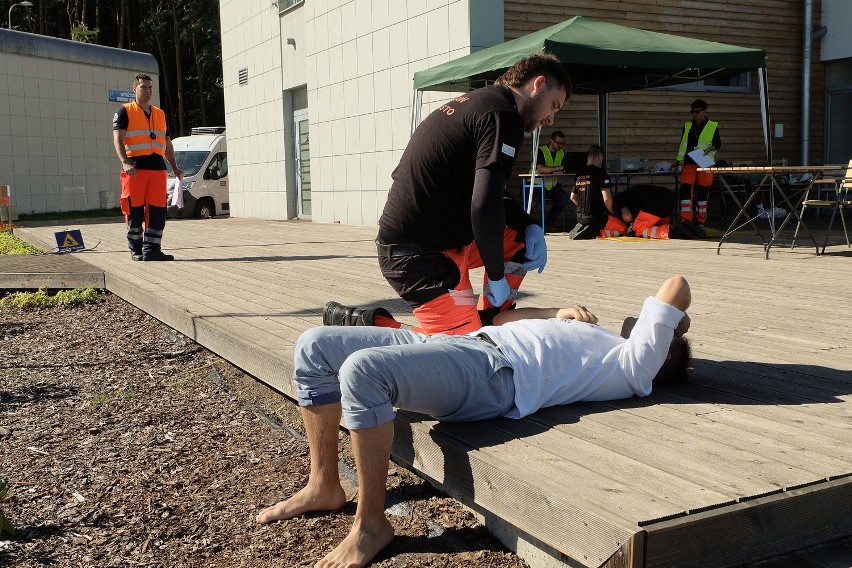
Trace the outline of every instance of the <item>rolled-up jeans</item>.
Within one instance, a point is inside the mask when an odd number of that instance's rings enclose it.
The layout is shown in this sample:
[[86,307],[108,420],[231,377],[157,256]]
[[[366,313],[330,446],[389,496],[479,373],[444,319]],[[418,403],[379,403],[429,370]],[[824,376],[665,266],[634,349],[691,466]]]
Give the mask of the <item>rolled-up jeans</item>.
[[300,407],[341,402],[344,422],[349,430],[374,427],[393,420],[395,408],[427,414],[441,421],[474,421],[502,416],[514,406],[514,385],[510,363],[497,347],[474,336],[425,335],[406,330],[376,327],[348,327],[329,326],[313,328],[304,332],[296,342],[294,358],[294,382]]

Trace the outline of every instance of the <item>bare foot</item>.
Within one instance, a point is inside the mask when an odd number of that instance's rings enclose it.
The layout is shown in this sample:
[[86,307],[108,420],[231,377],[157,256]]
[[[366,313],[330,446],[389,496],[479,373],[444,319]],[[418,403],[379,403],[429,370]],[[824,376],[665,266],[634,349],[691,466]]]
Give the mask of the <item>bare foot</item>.
[[331,552],[315,564],[315,568],[360,568],[366,565],[383,549],[390,544],[394,536],[394,531],[392,526],[383,514],[381,519],[375,527],[366,528],[356,521],[346,538]]
[[260,524],[267,524],[279,520],[289,519],[307,512],[326,511],[332,511],[342,508],[346,502],[346,496],[342,486],[323,491],[315,489],[308,485],[289,498],[276,504],[266,508],[257,515],[256,522]]

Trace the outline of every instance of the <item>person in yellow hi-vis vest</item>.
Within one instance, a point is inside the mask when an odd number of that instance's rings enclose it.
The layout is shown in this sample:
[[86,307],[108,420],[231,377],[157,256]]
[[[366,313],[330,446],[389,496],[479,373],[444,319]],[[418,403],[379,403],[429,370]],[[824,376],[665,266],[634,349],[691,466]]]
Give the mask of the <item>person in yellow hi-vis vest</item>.
[[706,117],[707,104],[704,100],[698,99],[691,104],[692,119],[684,124],[675,167],[684,166],[681,172],[678,194],[680,220],[691,222],[698,227],[699,235],[703,234],[703,226],[706,222],[709,191],[713,181],[713,174],[697,171],[698,166],[688,153],[694,150],[700,150],[715,161],[716,151],[721,148],[721,141],[717,122],[710,120]]
[[[543,176],[546,195],[552,201],[552,206],[545,219],[545,230],[555,222],[570,199],[569,195],[563,188],[557,177],[546,177],[546,174],[563,173],[564,169],[563,161],[565,156],[563,148],[565,143],[565,136],[562,131],[556,130],[551,135],[549,143],[540,147],[538,153],[536,170],[538,174]],[[533,201],[534,205],[540,203],[540,195],[536,195]]]
[[124,104],[113,117],[114,147],[121,164],[120,180],[122,189],[120,203],[126,221],[128,245],[133,261],[172,261],[174,256],[162,252],[161,242],[166,220],[167,204],[167,172],[165,160],[169,162],[177,180],[182,177],[183,171],[178,167],[165,116],[163,110],[150,104],[153,92],[153,82],[149,75],[140,73],[135,75],[133,86],[135,101]]

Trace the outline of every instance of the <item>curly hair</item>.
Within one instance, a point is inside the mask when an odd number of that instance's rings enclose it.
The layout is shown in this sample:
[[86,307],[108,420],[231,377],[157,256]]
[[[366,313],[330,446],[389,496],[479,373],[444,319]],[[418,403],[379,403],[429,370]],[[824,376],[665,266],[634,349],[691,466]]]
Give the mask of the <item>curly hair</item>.
[[496,80],[494,84],[502,84],[512,87],[520,87],[537,76],[544,75],[548,81],[564,88],[568,97],[572,95],[573,85],[566,71],[557,57],[548,53],[528,56],[518,61]]

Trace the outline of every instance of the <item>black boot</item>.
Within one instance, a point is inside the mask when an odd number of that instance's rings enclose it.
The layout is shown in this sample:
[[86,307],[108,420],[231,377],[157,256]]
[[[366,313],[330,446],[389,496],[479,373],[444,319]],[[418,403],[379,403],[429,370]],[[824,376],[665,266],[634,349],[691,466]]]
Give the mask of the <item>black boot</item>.
[[683,239],[692,240],[694,237],[694,233],[687,228],[681,221],[673,219],[670,223],[669,236],[670,239]]
[[390,319],[394,319],[388,310],[380,307],[375,308],[363,309],[343,305],[337,302],[331,301],[324,306],[323,313],[323,325],[330,326],[375,326],[375,315],[383,316]]
[[681,221],[684,227],[688,230],[693,234],[695,238],[700,239],[706,239],[707,237],[706,233],[701,225],[696,224],[695,222],[690,220],[685,219]]

